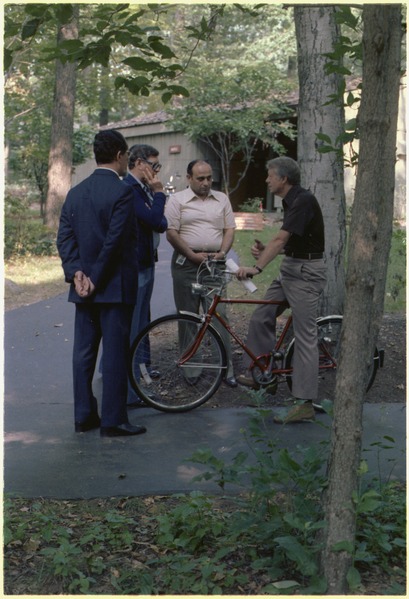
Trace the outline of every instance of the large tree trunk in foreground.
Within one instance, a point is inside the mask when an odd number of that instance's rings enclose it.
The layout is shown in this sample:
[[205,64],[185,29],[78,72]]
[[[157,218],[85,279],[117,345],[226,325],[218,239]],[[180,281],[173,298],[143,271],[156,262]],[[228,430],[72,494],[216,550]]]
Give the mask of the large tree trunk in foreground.
[[333,152],[321,153],[317,150],[322,143],[315,135],[322,134],[329,136],[334,144],[344,131],[344,119],[343,98],[329,104],[330,97],[339,95],[342,79],[339,74],[325,74],[325,65],[328,60],[323,54],[332,52],[340,34],[335,18],[337,8],[333,6],[309,6],[294,7],[298,54],[299,100],[297,133],[298,137],[298,159],[302,175],[302,183],[316,195],[322,210],[325,224],[328,277],[327,286],[320,303],[320,315],[342,314],[345,286],[344,264],[346,236],[344,177],[343,160]]
[[[72,62],[63,62],[56,60],[56,75],[51,130],[51,140],[48,171],[48,190],[47,194],[45,223],[52,229],[57,229],[61,208],[72,181],[72,144],[76,82],[76,65]],[[57,44],[67,40],[78,38],[78,25],[79,5],[73,5],[73,16],[71,21],[59,27],[57,39]]]
[[328,584],[327,594],[342,594],[348,590],[347,577],[358,573],[352,568],[351,551],[334,551],[335,545],[342,542],[353,548],[355,540],[355,508],[352,496],[358,488],[358,471],[361,458],[362,410],[369,368],[382,315],[386,276],[392,231],[396,151],[396,136],[400,77],[401,5],[364,5],[363,12],[364,29],[363,36],[363,75],[361,104],[358,116],[360,142],[358,172],[349,246],[345,310],[340,361],[337,379],[329,467],[329,486],[326,499],[326,514],[327,528],[322,560],[322,569]]

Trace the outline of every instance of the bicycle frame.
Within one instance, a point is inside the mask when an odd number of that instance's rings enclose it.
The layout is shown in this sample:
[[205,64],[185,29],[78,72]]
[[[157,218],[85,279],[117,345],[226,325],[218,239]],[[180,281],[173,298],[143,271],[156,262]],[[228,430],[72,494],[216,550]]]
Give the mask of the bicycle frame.
[[[254,365],[258,367],[261,371],[266,372],[269,370],[269,364],[262,359],[266,356],[256,356],[246,345],[243,341],[233,330],[229,324],[217,311],[218,304],[235,304],[258,305],[273,305],[282,306],[283,309],[290,308],[287,301],[270,300],[232,299],[224,298],[219,294],[215,293],[210,306],[206,313],[202,317],[203,324],[197,334],[191,345],[181,357],[179,364],[182,365],[192,358],[198,349],[202,341],[203,337],[213,318],[215,318],[229,333],[238,344],[250,357]],[[284,340],[292,323],[292,314],[290,314],[278,339],[274,348],[274,353],[279,352],[284,344]],[[289,374],[291,370],[280,368],[282,369],[274,369],[274,374]]]

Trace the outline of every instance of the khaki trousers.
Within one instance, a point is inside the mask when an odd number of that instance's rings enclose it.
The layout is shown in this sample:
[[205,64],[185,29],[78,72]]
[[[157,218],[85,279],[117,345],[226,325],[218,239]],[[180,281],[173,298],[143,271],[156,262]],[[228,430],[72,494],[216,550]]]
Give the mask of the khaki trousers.
[[[316,322],[319,297],[325,286],[326,280],[326,266],[324,260],[305,260],[286,257],[282,261],[279,277],[272,282],[265,295],[264,299],[281,301],[287,300],[292,310],[295,341],[293,365],[292,393],[297,399],[316,399],[318,392],[318,364],[319,360]],[[247,344],[257,356],[272,351],[276,342],[276,319],[283,311],[283,307],[263,305],[256,308],[250,320],[247,340]],[[246,353],[243,361],[246,368],[250,367],[250,359]]]

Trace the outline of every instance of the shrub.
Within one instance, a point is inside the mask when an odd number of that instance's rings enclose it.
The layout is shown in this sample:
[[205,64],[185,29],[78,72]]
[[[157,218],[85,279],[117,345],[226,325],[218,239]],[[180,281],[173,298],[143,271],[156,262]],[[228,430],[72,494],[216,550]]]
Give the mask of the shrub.
[[4,256],[6,260],[16,257],[36,255],[37,256],[50,256],[56,254],[55,233],[47,228],[39,219],[32,216],[29,201],[25,197],[21,197],[8,195],[5,199],[4,244]]

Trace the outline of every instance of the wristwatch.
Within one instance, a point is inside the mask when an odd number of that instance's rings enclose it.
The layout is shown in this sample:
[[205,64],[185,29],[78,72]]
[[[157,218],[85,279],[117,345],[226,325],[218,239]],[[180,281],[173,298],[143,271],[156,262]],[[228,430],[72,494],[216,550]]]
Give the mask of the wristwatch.
[[263,272],[263,268],[262,270],[259,266],[255,265],[252,267],[255,268],[258,272],[259,274]]

